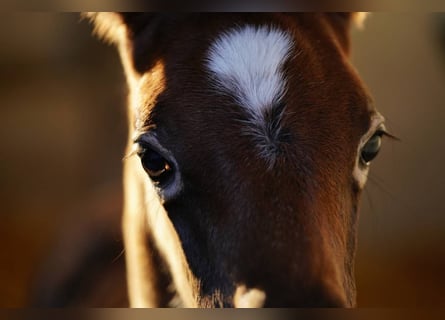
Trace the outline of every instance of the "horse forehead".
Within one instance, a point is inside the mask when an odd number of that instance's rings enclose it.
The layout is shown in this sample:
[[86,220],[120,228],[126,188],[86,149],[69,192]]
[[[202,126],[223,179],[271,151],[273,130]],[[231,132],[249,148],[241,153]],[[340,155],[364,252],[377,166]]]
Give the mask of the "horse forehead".
[[266,109],[271,108],[282,99],[286,88],[286,80],[283,71],[283,66],[289,57],[293,44],[292,36],[285,30],[269,25],[256,26],[250,25],[231,29],[219,35],[212,43],[208,52],[206,65],[213,85],[233,96],[241,107],[245,108],[251,116],[260,117]]
[[[298,126],[303,125],[307,128],[325,126],[332,127],[337,125],[335,121],[327,122],[320,121],[318,116],[322,109],[324,119],[335,114],[335,119],[342,119],[343,124],[356,116],[350,117],[346,114],[336,113],[344,103],[331,103],[344,98],[344,87],[348,86],[347,94],[357,89],[355,77],[351,77],[342,60],[336,56],[332,58],[334,62],[324,65],[324,59],[308,56],[326,54],[317,50],[309,50],[304,54],[305,47],[311,47],[308,35],[302,31],[296,32],[293,27],[277,23],[266,23],[260,24],[238,23],[229,27],[202,33],[205,45],[189,42],[179,41],[181,45],[172,46],[168,54],[160,63],[159,79],[154,76],[157,72],[151,71],[140,87],[139,93],[144,92],[162,82],[161,94],[142,95],[136,118],[144,125],[156,118],[148,117],[153,109],[161,112],[155,112],[168,129],[179,132],[183,128],[188,131],[193,124],[192,132],[182,138],[199,136],[201,141],[214,135],[203,135],[205,130],[217,130],[220,123],[226,133],[235,132],[241,128],[243,135],[247,132],[262,155],[267,158],[275,155],[275,147],[281,143],[281,129],[301,131]],[[336,68],[335,75],[342,74],[342,82],[325,78],[325,68]],[[239,123],[239,112],[245,121]],[[177,48],[189,48],[178,53]],[[358,107],[356,111],[358,117],[361,111]],[[336,47],[329,43],[328,48]],[[325,87],[332,89],[327,92]]]

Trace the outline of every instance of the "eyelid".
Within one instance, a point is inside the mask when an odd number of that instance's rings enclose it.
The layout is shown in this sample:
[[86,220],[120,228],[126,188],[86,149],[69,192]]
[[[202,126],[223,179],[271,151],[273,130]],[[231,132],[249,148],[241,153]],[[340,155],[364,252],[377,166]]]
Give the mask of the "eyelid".
[[371,116],[371,121],[370,126],[368,130],[362,137],[359,146],[359,152],[363,147],[374,135],[380,131],[382,132],[386,132],[386,129],[384,125],[384,120],[383,116],[378,113],[375,113],[375,114]]
[[387,133],[387,131],[385,126],[383,123],[379,125],[374,132],[371,137],[377,135],[381,136],[385,136]]
[[166,149],[164,149],[159,142],[155,134],[153,133],[144,132],[137,135],[133,142],[134,145],[140,148],[152,148],[160,151],[161,154]]
[[145,132],[136,132],[133,139],[132,140],[132,150],[126,155],[123,158],[124,161],[131,157],[135,155],[141,156],[142,150],[148,148],[153,147],[160,150],[161,152],[159,153],[163,154],[165,149],[160,146],[159,142],[158,142],[156,137],[154,137],[154,134]]
[[139,156],[141,156],[144,151],[148,148],[150,148],[150,144],[149,144],[142,139],[139,138],[134,141],[133,142],[133,147],[134,151],[133,152],[137,154]]
[[144,132],[138,134],[133,140],[134,146],[133,144],[134,153],[140,155],[139,153],[145,149],[151,149],[155,151],[168,161],[173,163],[177,166],[176,162],[173,160],[174,158],[171,152],[161,145],[161,143],[159,142],[155,132]]
[[371,123],[374,123],[376,129],[374,132],[368,139],[377,133],[381,136],[384,137],[390,138],[391,140],[400,141],[400,139],[399,138],[388,131],[385,125],[385,119],[378,111],[371,116]]

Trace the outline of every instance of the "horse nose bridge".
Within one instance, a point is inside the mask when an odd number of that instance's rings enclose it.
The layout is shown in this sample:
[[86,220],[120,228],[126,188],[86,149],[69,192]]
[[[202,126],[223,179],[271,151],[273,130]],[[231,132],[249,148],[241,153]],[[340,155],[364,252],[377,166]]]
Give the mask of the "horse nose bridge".
[[[348,288],[345,287],[343,276],[345,272],[343,264],[343,251],[327,240],[330,236],[326,234],[322,225],[314,223],[308,223],[305,218],[296,218],[297,213],[293,212],[293,222],[288,221],[289,217],[270,221],[267,225],[268,231],[263,230],[257,233],[258,237],[253,237],[251,243],[247,243],[242,252],[240,260],[244,260],[241,281],[245,280],[253,288],[258,288],[264,292],[265,299],[262,306],[271,307],[302,306],[325,307],[347,307],[351,306]],[[248,305],[256,305],[258,301],[251,297],[256,297],[257,291],[248,291],[241,301]]]
[[[337,221],[336,217],[340,215],[337,206],[327,203],[326,191],[306,178],[300,180],[297,173],[285,173],[280,171],[259,175],[251,175],[245,184],[246,188],[236,195],[241,197],[242,206],[232,207],[235,219],[231,220],[238,229],[244,231],[237,234],[237,240],[231,248],[235,249],[230,254],[234,259],[229,261],[228,268],[235,271],[235,283],[245,283],[248,289],[258,289],[263,291],[265,296],[264,306],[276,307],[285,306],[349,306],[350,294],[346,282],[344,259],[347,252],[342,234],[343,228],[342,221]],[[248,291],[239,302],[248,306],[257,304],[257,300],[253,299],[258,291]]]

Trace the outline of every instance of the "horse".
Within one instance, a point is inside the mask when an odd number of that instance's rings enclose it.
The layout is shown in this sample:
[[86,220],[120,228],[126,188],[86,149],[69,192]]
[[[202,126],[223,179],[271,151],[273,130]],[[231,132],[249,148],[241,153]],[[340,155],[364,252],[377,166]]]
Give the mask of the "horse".
[[357,304],[354,271],[359,203],[371,163],[380,150],[383,136],[387,135],[383,117],[376,109],[367,88],[350,62],[350,29],[364,19],[361,13],[179,13],[86,13],[99,37],[115,45],[119,53],[128,85],[128,141],[123,162],[124,205],[122,221],[127,269],[128,293],[131,307],[353,307]]

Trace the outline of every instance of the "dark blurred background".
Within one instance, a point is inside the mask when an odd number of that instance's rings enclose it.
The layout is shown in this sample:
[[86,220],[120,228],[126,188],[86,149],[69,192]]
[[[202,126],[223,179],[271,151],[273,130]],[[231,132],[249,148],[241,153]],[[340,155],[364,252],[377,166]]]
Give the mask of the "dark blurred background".
[[[123,257],[119,223],[121,203],[121,163],[126,135],[125,101],[126,95],[123,73],[116,50],[92,38],[90,25],[76,14],[21,13],[0,15],[0,240],[2,244],[0,259],[0,307],[31,306],[37,301],[51,303],[38,288],[63,286],[58,295],[69,295],[74,286],[79,294],[74,297],[78,304],[91,306],[126,305],[125,296],[111,294],[125,286]],[[387,119],[387,128],[402,141],[386,141],[380,155],[373,165],[367,187],[363,194],[356,269],[359,307],[445,306],[445,204],[444,200],[445,122],[445,14],[373,13],[366,22],[364,30],[353,32],[353,62],[374,96],[376,106]],[[91,261],[84,276],[73,275],[79,261]]]

